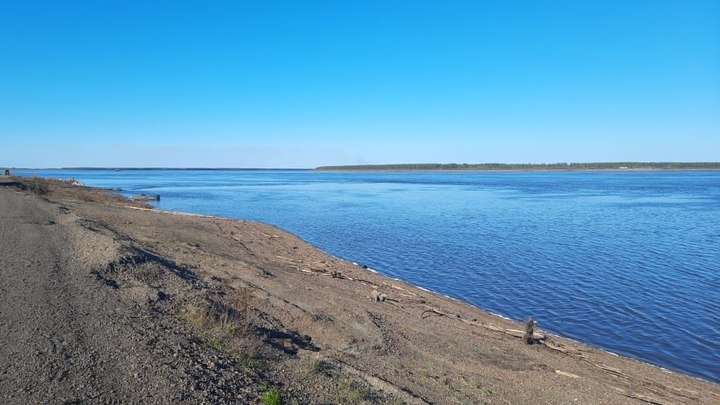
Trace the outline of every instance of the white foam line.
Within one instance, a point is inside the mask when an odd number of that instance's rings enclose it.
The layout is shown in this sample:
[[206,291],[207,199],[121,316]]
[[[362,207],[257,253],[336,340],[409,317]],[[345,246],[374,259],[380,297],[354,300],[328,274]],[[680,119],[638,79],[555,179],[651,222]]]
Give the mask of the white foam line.
[[[512,319],[503,315],[488,311],[482,310],[492,315],[508,321],[516,321]],[[476,306],[475,308],[477,308]]]

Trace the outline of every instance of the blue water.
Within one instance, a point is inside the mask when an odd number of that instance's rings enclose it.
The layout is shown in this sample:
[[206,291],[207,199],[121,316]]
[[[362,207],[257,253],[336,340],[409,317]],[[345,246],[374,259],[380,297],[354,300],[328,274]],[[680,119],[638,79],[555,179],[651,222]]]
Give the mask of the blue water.
[[275,224],[335,255],[370,266],[380,272],[458,298],[485,309],[518,320],[534,317],[543,329],[639,359],[716,382],[720,381],[720,172],[614,172],[344,173],[299,171],[275,171],[61,170],[57,171],[20,171],[20,174],[79,179],[90,186],[121,187],[127,193],[161,194],[158,208],[257,220]]

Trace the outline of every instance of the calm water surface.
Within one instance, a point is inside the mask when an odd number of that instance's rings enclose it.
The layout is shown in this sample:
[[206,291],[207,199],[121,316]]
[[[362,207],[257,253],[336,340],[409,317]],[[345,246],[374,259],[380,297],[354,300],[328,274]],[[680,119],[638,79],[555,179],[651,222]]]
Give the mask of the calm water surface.
[[285,228],[334,255],[367,265],[383,273],[466,301],[477,306],[514,319],[536,318],[544,329],[649,362],[720,382],[720,172],[566,172],[444,173],[422,172],[400,173],[341,173],[300,171],[48,170],[23,171],[19,174],[78,179],[91,186],[120,187],[127,193],[161,194],[160,208],[264,221]]

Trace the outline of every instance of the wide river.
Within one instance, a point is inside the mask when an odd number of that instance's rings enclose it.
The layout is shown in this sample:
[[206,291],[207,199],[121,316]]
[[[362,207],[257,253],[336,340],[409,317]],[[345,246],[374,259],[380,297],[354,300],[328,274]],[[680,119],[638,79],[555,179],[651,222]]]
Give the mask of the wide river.
[[543,329],[615,352],[714,381],[720,382],[720,172],[327,172],[271,170],[20,170],[18,174],[77,179],[91,186],[121,187],[124,193],[161,194],[157,208],[264,221],[286,229],[333,255],[366,265],[380,272],[459,299],[495,313],[519,320],[534,317]]

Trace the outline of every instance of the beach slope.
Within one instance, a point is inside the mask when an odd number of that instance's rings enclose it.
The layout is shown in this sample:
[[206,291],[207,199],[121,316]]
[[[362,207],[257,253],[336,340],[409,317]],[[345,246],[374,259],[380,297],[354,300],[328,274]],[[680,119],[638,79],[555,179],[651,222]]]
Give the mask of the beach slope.
[[261,397],[283,396],[284,403],[541,404],[719,404],[720,386],[552,336],[531,346],[523,342],[523,325],[494,316],[476,308],[382,276],[318,250],[293,235],[269,225],[240,220],[156,211],[71,184],[53,183],[40,186],[27,179],[0,180],[0,402],[12,404],[39,403],[202,403],[262,403]]

